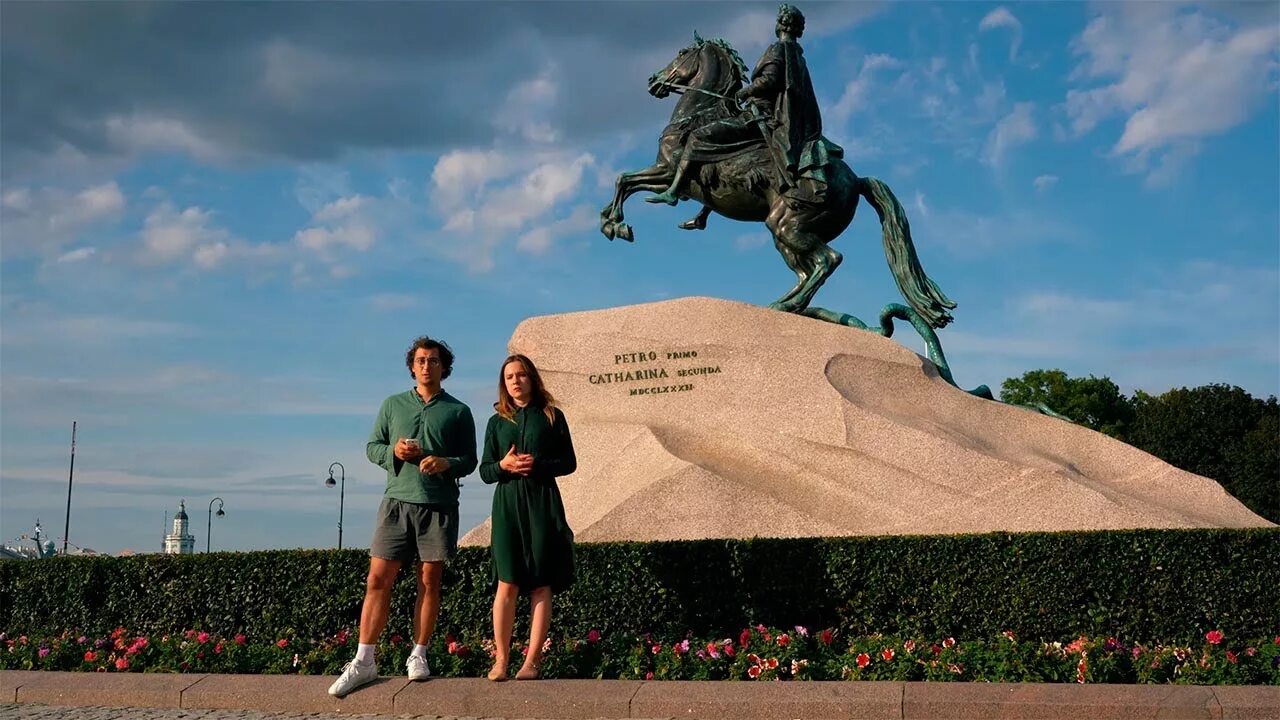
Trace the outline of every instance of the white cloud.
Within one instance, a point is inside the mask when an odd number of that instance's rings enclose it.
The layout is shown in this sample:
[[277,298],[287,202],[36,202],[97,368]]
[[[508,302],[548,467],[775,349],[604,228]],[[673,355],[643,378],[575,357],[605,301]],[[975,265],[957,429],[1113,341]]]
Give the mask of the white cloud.
[[925,202],[925,196],[921,191],[916,191],[915,195],[914,204],[917,211],[919,212],[921,216],[926,217],[929,215],[929,209]]
[[1198,151],[1197,140],[1224,132],[1244,122],[1275,93],[1280,45],[1280,27],[1271,22],[1256,26],[1232,27],[1200,10],[1186,10],[1170,4],[1120,4],[1102,6],[1103,10],[1071,44],[1079,63],[1070,77],[1080,85],[1067,93],[1064,108],[1076,136],[1091,132],[1102,122],[1116,116],[1126,119],[1123,131],[1112,147],[1112,153],[1131,160],[1130,170],[1147,171],[1155,165],[1153,183],[1159,184],[1176,174],[1177,166]]
[[104,120],[105,136],[117,151],[133,154],[141,154],[151,152],[184,151],[201,161],[218,160],[223,154],[217,142],[202,137],[184,121],[152,115],[111,115]]
[[93,256],[96,251],[94,247],[83,247],[64,253],[57,258],[56,262],[61,263],[70,263],[85,260]]
[[5,210],[0,215],[0,233],[4,240],[2,245],[5,257],[24,256],[41,256],[56,258],[62,256],[62,248],[94,230],[114,225],[123,215],[126,205],[126,198],[117,183],[113,181],[88,187],[75,193],[59,188],[48,187],[35,190],[25,187],[6,190],[0,202]]
[[1013,110],[998,122],[989,135],[983,155],[983,162],[994,167],[1001,166],[1007,154],[1011,149],[1035,139],[1038,134],[1033,114],[1035,104],[1030,102],[1020,102],[1015,104]]
[[140,261],[144,264],[161,265],[191,260],[197,251],[225,243],[229,236],[227,231],[213,224],[211,213],[193,205],[180,211],[168,203],[163,203],[149,214],[145,220],[141,236],[143,246]]
[[543,252],[551,246],[557,236],[591,228],[598,221],[590,211],[578,206],[566,217],[561,209],[576,198],[588,172],[597,167],[595,157],[588,153],[526,147],[522,151],[455,151],[441,157],[433,171],[429,195],[432,208],[444,223],[435,238],[439,251],[477,271],[486,271],[494,266],[493,253],[503,239],[515,236],[517,249],[532,253]]
[[1033,185],[1037,190],[1042,192],[1047,190],[1057,184],[1059,177],[1051,174],[1044,174],[1036,177],[1033,181]]
[[753,232],[740,235],[734,239],[735,248],[741,251],[747,251],[764,246],[770,242],[770,238],[768,234],[763,232]]
[[368,303],[374,310],[385,312],[422,308],[426,305],[421,298],[415,295],[406,293],[379,293],[368,298]]
[[903,66],[902,62],[886,54],[869,54],[864,57],[858,74],[846,84],[840,97],[826,114],[836,126],[844,125],[853,116],[865,108],[867,100],[876,82],[886,71],[898,69]]
[[978,31],[983,32],[998,28],[1010,28],[1012,35],[1009,56],[1011,62],[1015,60],[1022,40],[1022,23],[1006,8],[1001,6],[987,14],[980,22]]

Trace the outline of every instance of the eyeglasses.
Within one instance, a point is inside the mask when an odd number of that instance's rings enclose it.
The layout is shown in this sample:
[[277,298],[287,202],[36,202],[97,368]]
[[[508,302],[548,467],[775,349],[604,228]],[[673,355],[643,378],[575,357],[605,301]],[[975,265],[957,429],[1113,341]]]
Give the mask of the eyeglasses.
[[425,364],[431,366],[440,366],[442,363],[439,358],[431,357],[432,358],[420,359],[415,364],[421,365]]

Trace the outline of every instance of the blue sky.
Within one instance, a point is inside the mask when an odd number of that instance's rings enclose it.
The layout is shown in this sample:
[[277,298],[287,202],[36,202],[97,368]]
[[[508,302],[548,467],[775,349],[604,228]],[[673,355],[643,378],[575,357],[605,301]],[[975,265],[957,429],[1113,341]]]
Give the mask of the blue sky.
[[[209,499],[222,496],[228,516],[214,519],[214,548],[323,547],[336,544],[337,493],[321,485],[332,460],[346,466],[345,545],[366,547],[384,475],[364,458],[364,442],[381,398],[409,387],[402,353],[412,337],[427,332],[451,343],[459,363],[445,387],[471,405],[483,429],[508,337],[522,318],[701,294],[767,305],[794,281],[761,227],[715,217],[701,234],[674,228],[697,209],[626,205],[636,243],[608,242],[595,228],[618,172],[648,166],[673,103],[648,96],[644,82],[698,32],[727,38],[752,65],[771,37],[776,4],[462,4],[4,3],[0,10],[0,531],[6,541],[41,521],[61,537],[72,420],[80,422],[70,540],[105,552],[158,550],[164,517],[185,497],[202,548]],[[968,388],[1043,367],[1112,377],[1126,392],[1223,382],[1263,397],[1280,391],[1280,7],[1273,3],[808,4],[804,46],[830,138],[844,147],[853,170],[888,182],[907,208],[924,268],[959,306],[942,339],[958,381]],[[898,296],[884,259],[875,214],[866,206],[835,245],[846,259],[814,304],[871,319]],[[472,526],[488,514],[490,495],[474,475],[462,492],[463,525]]]

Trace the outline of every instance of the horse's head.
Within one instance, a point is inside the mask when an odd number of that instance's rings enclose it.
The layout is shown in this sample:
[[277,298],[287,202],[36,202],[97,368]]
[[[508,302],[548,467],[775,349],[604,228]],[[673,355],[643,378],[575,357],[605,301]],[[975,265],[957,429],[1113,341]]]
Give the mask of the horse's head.
[[648,92],[656,98],[664,98],[670,94],[672,84],[687,85],[697,74],[700,68],[702,50],[705,42],[695,31],[694,36],[694,42],[679,51],[673,59],[664,67],[650,76],[648,83]]

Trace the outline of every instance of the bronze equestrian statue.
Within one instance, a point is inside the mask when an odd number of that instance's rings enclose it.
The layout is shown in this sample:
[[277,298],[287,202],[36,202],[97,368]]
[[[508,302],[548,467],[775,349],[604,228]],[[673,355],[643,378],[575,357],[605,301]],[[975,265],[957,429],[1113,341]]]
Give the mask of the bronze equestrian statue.
[[633,229],[624,222],[623,203],[632,194],[645,191],[657,193],[648,200],[675,205],[681,199],[696,199],[705,207],[681,228],[702,229],[711,211],[732,219],[766,223],[784,260],[797,276],[795,287],[771,304],[772,308],[866,327],[857,319],[808,306],[817,291],[843,259],[829,244],[852,222],[860,196],[870,202],[881,219],[886,256],[898,286],[916,318],[905,308],[890,314],[929,328],[942,328],[951,321],[954,305],[922,270],[913,245],[905,212],[889,188],[876,178],[858,177],[843,160],[843,149],[822,136],[821,115],[799,41],[804,31],[804,15],[792,5],[781,5],[775,31],[777,37],[749,76],[742,60],[726,41],[698,37],[665,67],[649,78],[649,93],[661,99],[675,92],[681,96],[660,139],[657,160],[651,167],[619,175],[613,201],[601,211],[601,232],[610,239],[634,240]]

